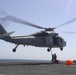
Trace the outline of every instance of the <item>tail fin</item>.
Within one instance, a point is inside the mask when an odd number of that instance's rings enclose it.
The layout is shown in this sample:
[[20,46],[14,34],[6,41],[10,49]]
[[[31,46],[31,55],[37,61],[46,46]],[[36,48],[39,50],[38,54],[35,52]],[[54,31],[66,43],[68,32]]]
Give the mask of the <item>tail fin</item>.
[[1,35],[7,33],[7,32],[1,24],[0,25],[0,33]]
[[[7,40],[7,38],[11,39],[11,36],[9,34],[11,33],[7,33],[7,32],[1,24],[0,25],[0,36],[3,36],[1,37],[0,38],[0,39]],[[8,34],[6,37],[8,38],[2,37],[7,34]]]

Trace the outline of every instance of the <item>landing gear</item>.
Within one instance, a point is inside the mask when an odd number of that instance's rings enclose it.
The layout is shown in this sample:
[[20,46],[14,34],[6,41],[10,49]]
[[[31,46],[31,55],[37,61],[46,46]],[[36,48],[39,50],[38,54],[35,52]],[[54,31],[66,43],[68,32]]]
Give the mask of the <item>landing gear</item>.
[[13,52],[16,52],[16,49],[14,47]]
[[17,46],[11,51],[16,52],[16,50],[19,45],[15,45]]
[[47,51],[50,52],[51,48],[48,48]]
[[60,47],[61,52],[63,49],[63,47]]

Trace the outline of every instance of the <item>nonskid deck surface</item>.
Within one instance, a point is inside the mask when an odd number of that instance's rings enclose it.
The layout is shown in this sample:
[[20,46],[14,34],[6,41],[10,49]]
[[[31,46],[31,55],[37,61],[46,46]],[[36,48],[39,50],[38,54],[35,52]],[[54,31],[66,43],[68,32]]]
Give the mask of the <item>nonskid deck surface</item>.
[[76,73],[76,65],[75,64],[70,66],[66,66],[65,64],[59,64],[61,63],[57,64],[45,63],[38,63],[34,62],[36,63],[32,62],[34,63],[29,62],[31,63],[19,62],[7,62],[3,63],[0,63],[0,75],[75,75]]

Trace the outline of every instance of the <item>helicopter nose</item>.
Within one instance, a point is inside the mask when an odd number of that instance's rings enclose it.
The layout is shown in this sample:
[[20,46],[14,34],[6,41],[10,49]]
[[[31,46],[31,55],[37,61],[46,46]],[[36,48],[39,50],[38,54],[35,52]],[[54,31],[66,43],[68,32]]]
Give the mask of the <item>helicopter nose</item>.
[[66,45],[67,41],[64,41],[64,48]]

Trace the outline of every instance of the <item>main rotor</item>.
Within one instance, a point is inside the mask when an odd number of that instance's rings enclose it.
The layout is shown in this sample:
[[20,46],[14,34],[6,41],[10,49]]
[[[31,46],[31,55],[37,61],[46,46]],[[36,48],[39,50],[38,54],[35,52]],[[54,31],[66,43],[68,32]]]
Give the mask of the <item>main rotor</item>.
[[13,16],[9,15],[4,15],[6,16],[0,17],[0,19],[3,21],[7,21],[5,20],[10,21],[22,24],[34,27],[34,28],[43,29],[45,30],[43,31],[54,31],[55,29],[63,26],[76,21],[76,18],[74,18],[70,20],[69,21],[64,23],[52,28],[46,28],[32,23],[26,21]]

